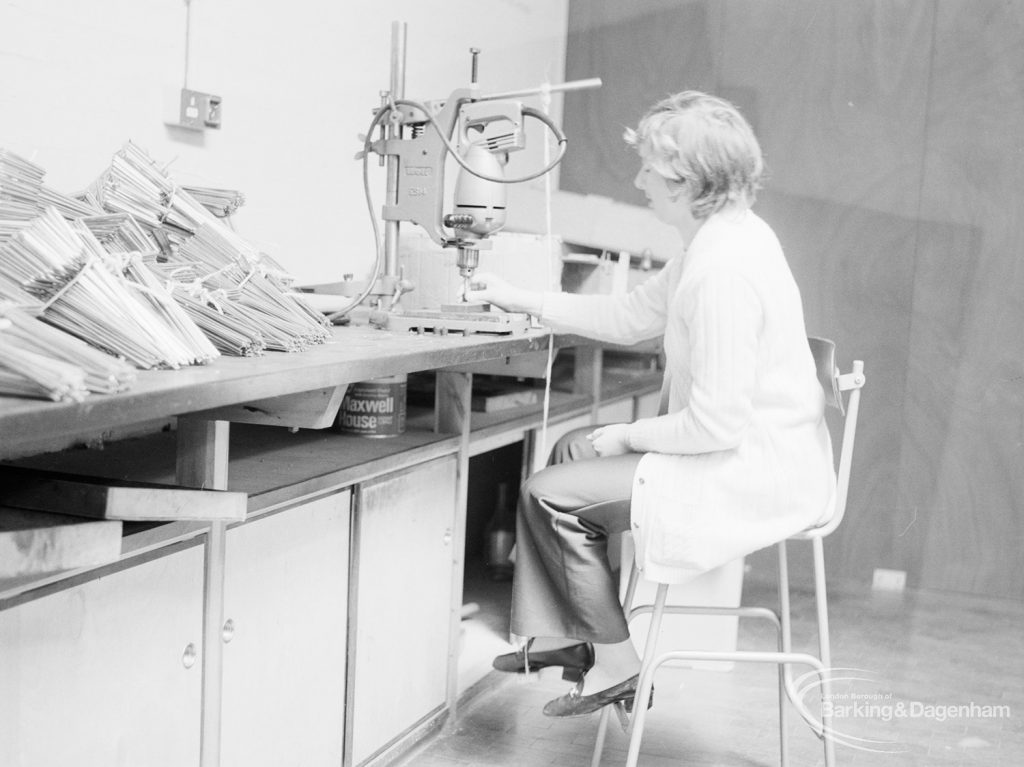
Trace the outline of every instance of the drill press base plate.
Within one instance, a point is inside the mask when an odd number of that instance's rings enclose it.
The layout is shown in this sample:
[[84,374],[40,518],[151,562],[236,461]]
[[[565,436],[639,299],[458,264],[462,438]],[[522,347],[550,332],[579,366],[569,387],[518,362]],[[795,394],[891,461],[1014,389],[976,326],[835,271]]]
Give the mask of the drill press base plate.
[[433,332],[438,334],[457,333],[467,334],[472,333],[513,334],[523,333],[530,328],[530,319],[528,314],[485,311],[452,311],[419,309],[398,313],[376,313],[371,319],[372,324],[393,331]]

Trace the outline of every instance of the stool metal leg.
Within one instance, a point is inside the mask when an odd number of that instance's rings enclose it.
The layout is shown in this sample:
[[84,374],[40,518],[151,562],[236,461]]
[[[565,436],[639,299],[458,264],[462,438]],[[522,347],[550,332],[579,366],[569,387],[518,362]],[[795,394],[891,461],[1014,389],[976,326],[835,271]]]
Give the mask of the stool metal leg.
[[[813,537],[812,543],[814,562],[815,590],[819,645],[819,656],[825,669],[822,679],[821,698],[823,703],[831,700],[831,687],[829,677],[831,666],[830,642],[823,544],[822,537]],[[833,767],[835,762],[834,743],[832,736],[831,716],[827,714],[823,704],[822,716],[822,735],[824,743],[824,751],[825,767]]]
[[628,622],[639,581],[640,572],[635,563],[632,566],[623,603],[623,609]]
[[592,757],[591,767],[599,767],[601,760],[607,732],[608,723],[611,711],[609,706],[605,706],[601,710],[599,718],[599,722],[594,751]]
[[[607,728],[611,710],[610,706],[606,706],[601,709],[594,751],[592,757],[591,767],[599,767],[601,760],[607,732]],[[623,604],[623,609],[628,621],[639,580],[639,571],[634,561],[631,567],[629,578]]]
[[[785,541],[779,541],[778,546],[778,584],[779,592],[781,629],[779,633],[779,651],[786,653],[791,651],[791,621],[787,550]],[[780,767],[788,767],[788,713],[786,684],[788,667],[781,663],[778,667],[779,683],[779,707]]]
[[[835,757],[830,718],[823,711],[821,721],[817,721],[797,694],[791,669],[793,663],[811,665],[820,675],[822,702],[829,699],[830,685],[827,677],[831,661],[823,546],[822,538],[814,537],[815,594],[819,636],[819,657],[792,651],[791,612],[786,541],[778,542],[779,594],[780,608],[777,620],[779,651],[774,653],[742,651],[736,652],[676,651],[655,657],[662,619],[666,612],[747,615],[753,617],[776,617],[768,609],[760,608],[666,607],[668,584],[658,584],[654,603],[631,608],[640,574],[634,562],[624,601],[624,609],[629,620],[639,614],[650,613],[651,619],[642,659],[637,692],[634,698],[626,767],[637,767],[654,674],[661,664],[673,659],[769,662],[777,664],[779,669],[779,719],[781,767],[788,767],[788,700],[792,702],[802,717],[824,741],[825,767],[835,767]],[[606,737],[610,707],[605,707],[601,712],[597,738],[591,767],[599,767]]]
[[633,704],[632,730],[627,758],[626,767],[636,767],[639,756],[639,752],[647,711],[647,706],[653,685],[653,677],[656,666],[654,660],[668,589],[668,584],[659,583],[652,613],[642,662],[637,691]]
[[[779,547],[780,565],[780,622],[783,653],[793,655],[792,648],[790,597],[788,588],[788,568],[784,543],[780,542]],[[783,662],[784,678],[786,696],[802,718],[818,737],[825,738],[825,724],[810,711],[798,693],[792,674],[791,664]],[[825,672],[821,672],[822,684],[827,684]],[[825,700],[826,690],[822,687],[822,700]],[[787,588],[783,590],[781,586],[782,581],[787,584]],[[826,767],[832,767],[828,761]],[[822,669],[827,664],[823,661]],[[826,619],[826,635],[827,633],[827,617]],[[819,615],[821,607],[819,603]]]
[[605,706],[601,710],[599,718],[599,722],[594,751],[592,757],[591,767],[599,767],[601,760],[607,732],[609,718],[611,711],[609,706]]

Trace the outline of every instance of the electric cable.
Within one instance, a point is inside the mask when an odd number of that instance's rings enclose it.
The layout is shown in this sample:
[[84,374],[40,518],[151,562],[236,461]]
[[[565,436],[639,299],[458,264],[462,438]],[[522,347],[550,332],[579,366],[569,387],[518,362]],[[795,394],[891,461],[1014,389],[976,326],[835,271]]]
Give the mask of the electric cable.
[[376,251],[372,275],[361,293],[344,308],[327,315],[326,319],[332,323],[348,314],[370,294],[379,276],[384,255],[379,224],[374,210],[369,182],[368,160],[372,147],[372,133],[387,115],[398,105],[410,106],[423,112],[438,134],[447,152],[451,154],[462,168],[473,175],[484,180],[504,184],[520,183],[534,179],[548,173],[563,160],[568,139],[558,126],[544,113],[527,106],[522,107],[522,113],[535,118],[546,125],[558,141],[559,151],[556,157],[539,171],[517,178],[501,178],[482,173],[470,167],[463,159],[425,105],[411,99],[392,100],[388,105],[377,111],[365,135],[362,153],[364,193],[373,231],[374,246]]
[[406,99],[394,100],[394,105],[403,105],[412,107],[425,113],[428,120],[437,132],[445,148],[462,168],[471,174],[483,180],[505,184],[522,183],[539,177],[553,170],[564,158],[568,139],[565,135],[551,119],[540,111],[527,106],[522,107],[523,115],[533,117],[546,125],[556,138],[559,145],[559,153],[551,162],[539,170],[524,176],[513,178],[507,178],[492,176],[482,173],[471,167],[463,159],[434,117],[422,103]]
[[183,86],[186,90],[188,86],[190,63],[191,31],[191,0],[185,0],[186,11],[185,36],[184,76]]
[[362,173],[365,198],[373,232],[373,240],[376,253],[372,273],[365,287],[354,300],[342,309],[327,315],[326,320],[331,323],[345,316],[362,302],[371,292],[379,276],[384,255],[380,232],[380,226],[373,208],[372,195],[369,183],[369,155],[372,144],[370,137],[383,118],[390,110],[381,109],[375,116],[367,132],[364,141],[364,148],[361,154],[363,166]]
[[[539,451],[542,456],[546,456],[548,451],[548,433],[550,410],[550,401],[554,355],[555,338],[553,329],[548,326],[548,351],[545,370],[544,391]],[[551,175],[547,174],[544,179],[545,221],[545,239],[550,253],[553,240],[552,193]],[[546,86],[541,95],[541,102],[544,115],[547,116],[547,110],[550,106],[551,100],[550,90]],[[549,272],[549,287],[554,281],[554,259],[549,259],[549,263],[553,266]],[[545,160],[550,159],[550,143],[544,142],[544,149]]]

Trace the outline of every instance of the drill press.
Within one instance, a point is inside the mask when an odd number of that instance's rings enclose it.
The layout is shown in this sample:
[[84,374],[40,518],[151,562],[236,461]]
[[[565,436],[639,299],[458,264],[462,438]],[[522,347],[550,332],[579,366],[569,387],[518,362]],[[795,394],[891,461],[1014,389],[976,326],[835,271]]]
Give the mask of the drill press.
[[[404,98],[405,26],[395,21],[392,30],[391,88],[383,93],[358,158],[364,161],[364,177],[369,154],[376,153],[387,168],[386,200],[383,207],[384,239],[375,273],[363,296],[372,296],[371,324],[389,329],[421,331],[515,333],[529,328],[528,315],[491,311],[489,305],[467,302],[464,297],[482,251],[493,247],[489,237],[505,225],[506,185],[536,178],[552,170],[563,157],[567,138],[545,113],[522,104],[520,97],[600,86],[597,78],[498,94],[482,95],[477,84],[478,49],[472,49],[471,81],[469,87],[456,89],[444,100],[420,102]],[[400,297],[413,287],[402,277],[398,263],[399,224],[406,221],[418,225],[442,248],[457,248],[456,266],[463,283],[462,300],[433,309],[403,310]],[[526,116],[540,121],[557,137],[557,156],[541,170],[519,178],[506,178],[504,168],[509,153],[526,147],[523,125]],[[454,189],[452,212],[444,214],[445,166],[449,153],[460,166]]]

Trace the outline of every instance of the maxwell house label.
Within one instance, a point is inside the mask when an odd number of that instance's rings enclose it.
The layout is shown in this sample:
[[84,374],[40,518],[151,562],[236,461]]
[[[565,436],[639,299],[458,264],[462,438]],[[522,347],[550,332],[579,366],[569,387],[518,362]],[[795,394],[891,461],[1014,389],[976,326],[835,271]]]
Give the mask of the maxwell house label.
[[340,431],[347,433],[375,437],[395,436],[404,432],[406,412],[406,376],[402,375],[354,383],[349,386],[343,399],[337,422]]

